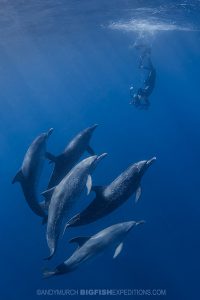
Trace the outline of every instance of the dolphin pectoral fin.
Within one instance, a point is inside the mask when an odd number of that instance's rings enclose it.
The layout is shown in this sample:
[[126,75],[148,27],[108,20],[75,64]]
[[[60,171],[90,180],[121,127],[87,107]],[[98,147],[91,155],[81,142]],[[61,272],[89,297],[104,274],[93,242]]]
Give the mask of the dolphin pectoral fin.
[[45,156],[49,161],[49,163],[53,163],[54,162],[55,163],[57,159],[57,157],[52,154],[48,152],[47,153],[46,151]]
[[91,175],[88,175],[86,186],[87,188],[87,195],[89,195],[91,191],[92,187],[92,179]]
[[95,153],[93,149],[88,145],[87,149],[86,149],[89,154],[93,156],[94,154],[95,156]]
[[76,226],[76,221],[77,223],[80,219],[80,213],[77,214],[69,220],[65,226],[67,229],[67,227],[71,227]]
[[56,187],[52,187],[54,188],[51,188],[41,193],[42,196],[46,199],[51,198],[52,195]]
[[70,243],[77,243],[78,245],[78,247],[80,247],[87,242],[90,238],[91,237],[74,237],[76,238],[72,238],[69,242]]
[[115,250],[115,252],[113,258],[114,259],[120,254],[123,248],[123,242],[119,244]]
[[15,176],[12,181],[12,185],[13,184],[16,182],[22,182],[24,178],[22,171],[20,170]]
[[64,227],[63,232],[61,236],[62,239],[64,235],[66,230],[70,225],[69,222],[67,222]]
[[41,193],[41,194],[45,199],[45,209],[49,210],[48,209],[50,202],[52,196],[55,189],[55,187],[52,188]]
[[141,195],[141,186],[139,186],[136,191],[136,195],[135,202],[136,204],[139,200]]

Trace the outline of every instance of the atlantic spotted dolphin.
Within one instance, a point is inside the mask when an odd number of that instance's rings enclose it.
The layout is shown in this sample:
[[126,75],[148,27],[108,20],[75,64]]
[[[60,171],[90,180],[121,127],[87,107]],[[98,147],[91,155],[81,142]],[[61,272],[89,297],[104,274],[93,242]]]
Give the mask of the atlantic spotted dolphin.
[[87,158],[78,163],[64,178],[56,187],[42,194],[47,197],[47,202],[50,195],[50,201],[48,213],[47,231],[46,235],[47,241],[48,246],[50,250],[50,256],[46,259],[50,259],[54,254],[57,247],[57,244],[63,224],[64,218],[68,217],[69,212],[72,207],[80,196],[83,191],[86,185],[89,193],[91,189],[92,184],[91,173],[93,172],[99,161],[107,155],[105,153],[99,156],[95,155]]
[[43,218],[43,223],[47,222],[47,216],[44,210],[38,201],[37,197],[37,193],[38,181],[41,174],[43,165],[45,161],[46,146],[46,142],[48,138],[54,129],[50,128],[49,131],[38,136],[32,143],[28,149],[25,155],[21,168],[14,178],[12,183],[18,182],[20,183],[26,200],[29,206],[35,214]]
[[71,227],[84,225],[95,221],[107,215],[122,205],[125,201],[129,199],[132,194],[136,193],[136,203],[139,199],[141,194],[141,180],[144,174],[149,167],[156,159],[154,156],[152,159],[148,160],[141,161],[133,164],[115,179],[112,183],[105,187],[99,186],[93,187],[92,190],[94,190],[96,194],[96,198],[80,213],[76,215],[68,222],[67,227]]
[[89,145],[92,134],[98,125],[96,124],[82,131],[73,138],[61,154],[57,156],[55,156],[49,153],[46,154],[46,156],[50,161],[54,163],[54,168],[48,185],[48,189],[49,189],[55,186],[59,183],[78,161],[85,151],[89,151],[87,152],[91,155],[95,154],[93,150]]
[[71,257],[59,265],[52,271],[45,271],[43,274],[45,279],[46,278],[56,275],[60,275],[71,272],[78,268],[81,264],[95,257],[99,254],[112,247],[115,249],[113,258],[115,258],[119,255],[122,250],[123,246],[123,241],[128,233],[135,227],[140,224],[144,223],[144,221],[134,222],[136,221],[130,221],[113,225],[103,230],[96,234],[91,237],[78,237],[71,239],[70,243],[74,242],[78,243],[78,249],[73,253]]

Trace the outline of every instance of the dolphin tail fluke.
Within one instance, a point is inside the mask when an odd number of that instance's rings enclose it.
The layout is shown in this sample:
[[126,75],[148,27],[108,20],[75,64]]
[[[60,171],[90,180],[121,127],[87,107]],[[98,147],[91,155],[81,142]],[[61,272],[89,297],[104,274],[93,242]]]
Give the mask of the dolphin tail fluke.
[[47,260],[48,261],[53,257],[54,253],[53,251],[53,253],[49,255],[49,256],[44,258],[44,260]]
[[50,255],[47,257],[43,259],[45,260],[49,260],[54,256],[55,252],[55,248],[52,248],[50,251]]
[[56,271],[51,271],[46,269],[46,270],[43,271],[43,279],[46,279],[55,275],[56,275]]
[[24,178],[22,171],[21,170],[18,172],[17,173],[14,178],[13,177],[12,184],[13,184],[17,182],[21,182]]

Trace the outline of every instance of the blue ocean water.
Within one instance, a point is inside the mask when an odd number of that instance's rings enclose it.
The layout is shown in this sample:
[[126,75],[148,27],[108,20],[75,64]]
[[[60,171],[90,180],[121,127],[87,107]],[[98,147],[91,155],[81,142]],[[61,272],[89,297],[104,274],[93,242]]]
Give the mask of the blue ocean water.
[[[29,1],[1,1],[0,16],[0,90],[1,108],[0,112],[1,132],[0,137],[1,216],[0,220],[1,236],[1,265],[0,298],[8,300],[19,299],[36,299],[47,296],[37,296],[37,290],[60,289],[105,289],[166,290],[167,295],[153,298],[176,299],[198,299],[199,269],[199,216],[200,212],[199,195],[199,155],[200,151],[199,134],[200,123],[199,110],[200,44],[199,24],[200,8],[199,1],[129,1],[65,0]],[[93,176],[94,185],[105,185],[109,183],[132,163],[155,156],[157,160],[145,175],[142,181],[142,198],[136,206],[133,197],[112,214],[90,225],[67,230],[55,257],[48,263],[42,260],[48,253],[45,235],[45,226],[41,226],[41,220],[31,212],[24,199],[18,184],[11,186],[11,181],[20,166],[28,146],[37,135],[53,126],[54,132],[48,143],[48,150],[56,154],[60,153],[71,138],[78,132],[97,122],[99,126],[90,143],[97,153],[108,152],[108,156],[98,167]],[[122,253],[116,260],[112,259],[113,253],[109,252],[81,267],[73,273],[46,280],[42,279],[43,268],[53,268],[72,254],[75,248],[67,242],[73,237],[91,235],[108,226],[118,222],[145,219],[145,224],[127,236]],[[150,98],[151,105],[148,111],[141,111],[129,105],[129,88],[132,83],[139,87],[144,79],[144,75],[138,68],[138,53],[131,47],[138,39],[148,41],[152,48],[152,60],[157,72],[156,86]],[[52,167],[46,163],[40,185],[40,192],[45,189]],[[88,198],[85,194],[73,213],[79,211],[93,199],[93,193]],[[135,298],[144,299],[149,296],[122,296],[119,298]],[[64,296],[49,296],[56,299]],[[89,299],[96,296],[84,297]]]

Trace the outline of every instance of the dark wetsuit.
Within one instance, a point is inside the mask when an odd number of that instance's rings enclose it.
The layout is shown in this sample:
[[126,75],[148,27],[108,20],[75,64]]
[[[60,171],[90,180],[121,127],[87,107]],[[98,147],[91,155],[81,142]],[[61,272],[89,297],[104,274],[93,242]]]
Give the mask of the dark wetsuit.
[[[140,59],[139,68],[142,69],[146,70],[148,71],[148,75],[144,82],[144,86],[143,88],[139,88],[135,94],[133,95],[131,94],[132,99],[131,103],[138,107],[143,108],[148,108],[150,104],[148,99],[149,97],[152,93],[155,86],[156,76],[156,71],[152,64],[150,57],[150,50],[148,47],[141,56]],[[144,63],[145,59],[147,63],[145,65]]]
[[154,67],[153,66],[150,68],[148,68],[149,72],[148,76],[144,82],[144,88],[142,88],[138,89],[138,93],[137,91],[138,96],[146,98],[148,98],[151,94],[152,93],[155,86],[156,75],[156,71]]

